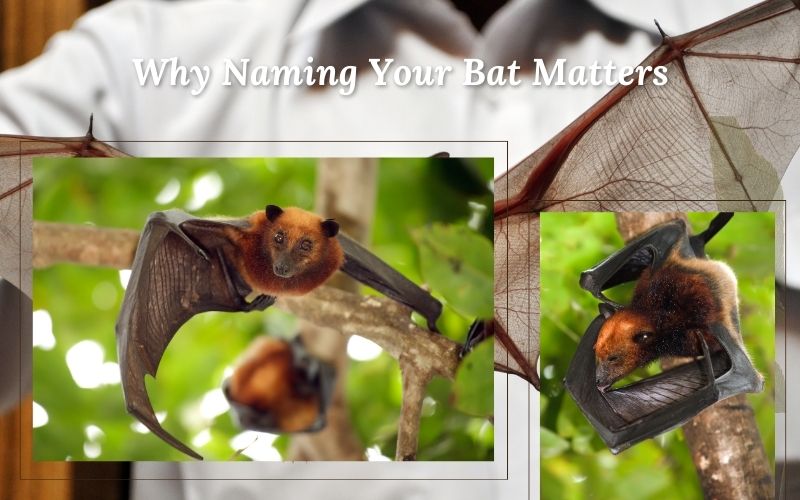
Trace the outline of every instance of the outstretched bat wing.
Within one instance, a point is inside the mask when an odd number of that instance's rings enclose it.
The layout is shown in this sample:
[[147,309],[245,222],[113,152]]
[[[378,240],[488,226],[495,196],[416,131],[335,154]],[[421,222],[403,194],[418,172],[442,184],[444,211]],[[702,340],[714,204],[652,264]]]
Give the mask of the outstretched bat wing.
[[[33,158],[52,157],[122,157],[126,154],[93,139],[90,130],[85,137],[65,138],[50,138],[13,135],[0,135],[0,225],[3,229],[0,245],[0,307],[3,311],[3,324],[0,328],[0,378],[4,383],[0,393],[0,413],[18,404],[20,398],[30,393],[32,374],[31,306],[32,286],[32,189]],[[4,444],[11,455],[18,453],[19,440],[13,439]]]
[[273,302],[274,298],[262,296],[248,304],[245,298],[251,291],[224,258],[224,227],[237,221],[221,222],[195,219],[180,210],[154,213],[150,216],[140,237],[130,278],[116,327],[118,354],[124,395],[128,411],[138,419],[154,433],[179,450],[197,459],[203,458],[166,431],[157,420],[146,390],[144,375],[155,376],[161,359],[169,343],[182,324],[195,315],[207,311],[242,311],[265,308]]
[[597,211],[646,211],[737,210],[764,209],[775,195],[781,177],[800,143],[800,0],[769,0],[704,28],[680,36],[664,38],[662,43],[640,66],[666,66],[668,82],[657,86],[651,76],[641,85],[618,86],[545,145],[495,181],[496,286],[495,317],[524,354],[531,373],[539,356],[538,306],[538,212],[548,210]]
[[31,278],[32,232],[32,180],[33,159],[47,157],[126,157],[126,154],[93,138],[90,124],[89,130],[84,137],[62,138],[36,137],[17,135],[0,135],[0,226],[15,229],[3,231],[3,240],[0,246],[0,275],[28,296],[32,296]]
[[426,318],[430,330],[437,331],[436,322],[442,311],[441,303],[424,290],[349,237],[340,233],[338,239],[345,255],[345,260],[341,270],[356,280],[377,290],[389,297],[409,307]]

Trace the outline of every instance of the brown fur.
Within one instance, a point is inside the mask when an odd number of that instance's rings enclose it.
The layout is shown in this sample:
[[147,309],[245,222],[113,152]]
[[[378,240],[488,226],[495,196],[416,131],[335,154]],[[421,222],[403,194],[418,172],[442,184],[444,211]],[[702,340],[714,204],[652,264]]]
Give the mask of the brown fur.
[[[337,238],[324,235],[321,224],[324,219],[312,213],[295,207],[287,207],[272,223],[267,217],[265,211],[254,212],[249,218],[250,227],[246,229],[229,228],[228,236],[236,248],[240,249],[239,255],[233,256],[243,278],[254,291],[271,296],[292,295],[301,295],[307,293],[323,284],[342,265],[344,258],[343,252]],[[280,277],[273,271],[273,267],[277,250],[274,238],[279,230],[285,235],[287,247],[295,249],[291,252],[291,261],[298,270],[297,274],[288,278]],[[307,252],[300,250],[299,243],[305,239],[311,241],[312,249]]]
[[703,353],[695,332],[702,334],[711,350],[720,348],[710,331],[711,324],[721,323],[730,331],[738,330],[731,317],[739,314],[735,275],[724,263],[701,259],[683,259],[674,254],[663,266],[655,271],[648,269],[642,274],[636,286],[631,305],[616,312],[606,320],[601,329],[594,347],[597,363],[597,385],[606,390],[616,381],[624,377],[636,369],[664,356],[696,356]]
[[314,394],[306,395],[298,394],[295,388],[303,382],[298,380],[293,365],[293,359],[290,345],[285,341],[263,338],[253,343],[231,377],[229,386],[230,396],[233,400],[274,416],[278,426],[283,432],[298,432],[309,428],[318,418],[320,407],[319,396]]

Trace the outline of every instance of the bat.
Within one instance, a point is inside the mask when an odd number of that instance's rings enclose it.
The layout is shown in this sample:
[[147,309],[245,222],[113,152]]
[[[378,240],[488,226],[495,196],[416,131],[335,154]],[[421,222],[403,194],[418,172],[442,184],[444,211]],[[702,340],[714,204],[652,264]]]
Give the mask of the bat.
[[493,336],[494,323],[490,320],[478,320],[473,321],[468,331],[463,345],[459,353],[459,357],[462,358],[472,351],[477,344],[488,338]]
[[159,363],[169,343],[182,324],[194,315],[207,311],[245,312],[265,309],[274,303],[276,296],[303,294],[319,286],[338,269],[420,313],[433,331],[442,306],[440,302],[353,240],[338,231],[338,224],[297,208],[282,209],[269,204],[265,209],[243,219],[220,220],[199,219],[179,210],[151,213],[142,232],[135,255],[130,278],[116,326],[118,353],[123,391],[128,411],[159,437],[181,451],[197,459],[203,458],[165,430],[157,420],[144,384],[145,373],[155,377]]
[[658,87],[649,79],[641,86],[618,86],[557,135],[495,181],[495,295],[496,369],[518,374],[538,388],[540,383],[535,368],[539,354],[539,222],[538,213],[547,210],[609,211],[727,211],[765,209],[778,190],[779,181],[800,144],[800,42],[800,0],[769,0],[708,26],[680,36],[663,36],[662,43],[640,65],[667,66],[668,84]]
[[[580,342],[566,374],[565,387],[614,454],[640,441],[681,425],[713,403],[740,393],[762,391],[764,382],[737,341],[739,325],[735,277],[726,265],[706,259],[705,244],[733,217],[732,213],[721,213],[714,218],[706,231],[690,237],[683,220],[675,220],[656,226],[581,275],[579,285],[600,300],[600,314],[593,320]],[[692,361],[621,388],[613,389],[612,384],[635,369],[664,356],[692,356]],[[639,279],[630,305],[625,306],[606,298],[603,291],[619,284]]]
[[290,341],[263,337],[251,344],[243,360],[236,366],[232,375],[223,384],[223,391],[232,409],[235,422],[241,427],[262,432],[276,433],[291,432],[313,432],[324,428],[326,409],[330,403],[335,382],[335,367],[314,357],[304,347],[299,334]]

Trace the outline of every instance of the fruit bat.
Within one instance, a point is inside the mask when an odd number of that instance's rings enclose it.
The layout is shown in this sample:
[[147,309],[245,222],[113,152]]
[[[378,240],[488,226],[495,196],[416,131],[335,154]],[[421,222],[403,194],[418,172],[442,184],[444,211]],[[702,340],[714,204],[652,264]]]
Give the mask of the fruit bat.
[[169,343],[182,324],[195,315],[207,311],[244,311],[263,310],[274,303],[276,296],[304,294],[321,285],[338,269],[420,313],[433,331],[442,306],[436,299],[350,238],[338,232],[338,224],[301,209],[270,205],[246,218],[225,220],[200,219],[178,210],[152,213],[141,234],[116,327],[118,353],[123,390],[128,411],[162,439],[183,452],[197,459],[203,458],[167,432],[157,420],[149,399],[144,381],[145,373],[155,377],[160,360]]
[[[689,237],[685,222],[676,220],[656,226],[581,275],[579,285],[601,301],[599,315],[592,321],[580,342],[566,374],[564,385],[614,454],[640,441],[681,425],[713,403],[742,392],[760,392],[763,388],[763,381],[737,340],[739,327],[735,277],[725,264],[708,260],[704,249],[706,244],[732,217],[732,213],[722,213],[714,218],[706,231]],[[612,384],[632,371],[662,356],[692,356],[691,361],[621,388],[613,389]],[[624,306],[607,298],[602,292],[620,283],[638,280],[630,305]]]
[[335,368],[330,364],[313,357],[304,347],[301,337],[297,335],[290,341],[265,337],[260,338],[251,344],[242,360],[235,368],[231,377],[223,382],[223,391],[232,409],[235,422],[241,427],[261,432],[277,433],[290,432],[313,432],[324,428],[326,411],[331,399],[335,382]]
[[539,212],[547,210],[596,211],[726,211],[766,209],[778,190],[779,183],[800,142],[800,0],[770,0],[700,29],[678,36],[663,35],[662,43],[640,65],[667,67],[668,84],[657,87],[650,77],[644,85],[618,86],[529,157],[495,180],[494,230],[495,234],[495,303],[496,369],[518,374],[539,388],[535,367],[539,356]]

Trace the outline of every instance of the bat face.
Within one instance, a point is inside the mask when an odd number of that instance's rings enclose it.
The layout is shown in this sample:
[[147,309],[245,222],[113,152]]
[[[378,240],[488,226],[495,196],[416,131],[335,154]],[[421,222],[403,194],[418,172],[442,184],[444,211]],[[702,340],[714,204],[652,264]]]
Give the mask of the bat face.
[[320,254],[327,243],[317,236],[302,233],[295,228],[288,228],[278,227],[266,235],[267,239],[265,243],[270,254],[273,265],[273,273],[280,278],[291,278],[306,271],[317,262]]
[[653,327],[648,319],[639,312],[624,309],[617,312],[607,319],[600,330],[594,349],[596,360],[596,382],[598,389],[605,392],[610,389],[613,383],[627,375],[636,369],[647,364],[655,359],[655,351],[652,347],[656,341]]
[[300,275],[313,269],[321,262],[326,260],[324,256],[331,254],[331,246],[338,246],[338,241],[334,238],[338,232],[339,226],[334,220],[324,220],[313,214],[297,208],[290,207],[284,210],[271,204],[266,210],[267,218],[271,223],[264,235],[263,243],[265,251],[269,254],[272,265],[272,271],[276,277],[287,279]]

